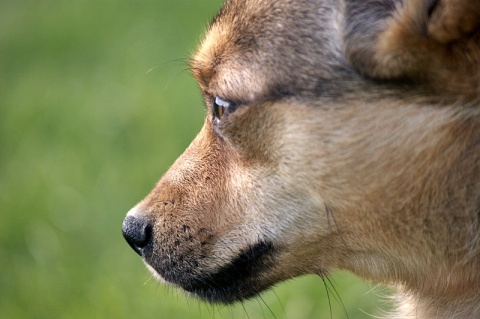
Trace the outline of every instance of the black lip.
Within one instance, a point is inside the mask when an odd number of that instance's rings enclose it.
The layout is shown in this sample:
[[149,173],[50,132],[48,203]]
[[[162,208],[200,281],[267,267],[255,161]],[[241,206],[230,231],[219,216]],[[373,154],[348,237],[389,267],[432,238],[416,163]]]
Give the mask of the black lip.
[[[167,263],[165,259],[161,262],[150,262],[151,256],[144,256],[147,263],[155,269],[162,278],[174,284],[204,300],[213,303],[221,303],[228,304],[247,299],[252,297],[271,286],[271,284],[260,278],[265,272],[273,267],[274,254],[276,250],[273,244],[267,241],[262,241],[245,249],[236,257],[226,265],[213,273],[202,273],[199,269],[190,267],[196,263],[191,260],[187,262],[182,258],[176,259],[170,259]],[[155,260],[160,256],[156,255]]]
[[215,273],[206,275],[200,278],[197,278],[186,283],[179,283],[183,289],[194,294],[203,299],[213,303],[231,303],[252,297],[268,287],[270,285],[261,284],[258,276],[273,265],[272,258],[274,251],[274,245],[270,242],[259,242],[245,250],[232,261]]

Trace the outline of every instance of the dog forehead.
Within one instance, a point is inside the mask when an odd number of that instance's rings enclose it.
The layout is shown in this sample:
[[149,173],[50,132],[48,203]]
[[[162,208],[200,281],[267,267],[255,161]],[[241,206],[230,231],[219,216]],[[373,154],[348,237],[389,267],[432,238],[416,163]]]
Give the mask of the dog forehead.
[[304,92],[318,92],[318,87],[328,81],[337,79],[349,70],[343,60],[342,19],[339,1],[313,1],[229,0],[224,5],[212,24],[191,63],[191,69],[203,89],[213,95],[219,95],[225,98],[242,102],[249,102],[259,99],[265,99],[271,96],[298,95],[298,90]]

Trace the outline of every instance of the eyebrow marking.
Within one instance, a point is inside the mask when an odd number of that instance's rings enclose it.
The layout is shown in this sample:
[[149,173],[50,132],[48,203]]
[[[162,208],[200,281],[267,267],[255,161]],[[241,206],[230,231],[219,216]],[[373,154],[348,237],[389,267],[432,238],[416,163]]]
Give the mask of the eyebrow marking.
[[189,67],[190,71],[194,77],[199,83],[199,84],[202,88],[206,88],[211,81],[211,80],[213,76],[213,67],[207,63],[203,61],[199,61],[199,60],[195,58],[190,61]]

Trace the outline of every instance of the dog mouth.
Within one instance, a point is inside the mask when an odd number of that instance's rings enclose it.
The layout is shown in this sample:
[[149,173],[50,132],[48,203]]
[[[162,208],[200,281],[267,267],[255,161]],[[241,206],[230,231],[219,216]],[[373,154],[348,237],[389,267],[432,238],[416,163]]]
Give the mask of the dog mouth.
[[[161,265],[149,262],[148,257],[144,260],[150,268],[163,279],[178,286],[184,290],[206,301],[213,303],[218,303],[229,304],[251,298],[275,283],[264,274],[273,268],[275,249],[271,242],[262,241],[245,249],[231,261],[214,272],[203,273],[195,269],[189,269],[175,262],[176,267],[172,267],[172,261],[167,264],[165,262]],[[189,265],[193,263],[188,262]]]

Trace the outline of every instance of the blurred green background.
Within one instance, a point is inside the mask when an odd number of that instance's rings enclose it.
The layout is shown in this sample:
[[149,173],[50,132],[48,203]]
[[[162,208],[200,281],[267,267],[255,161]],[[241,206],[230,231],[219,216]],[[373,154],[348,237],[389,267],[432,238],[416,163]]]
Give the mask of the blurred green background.
[[[308,276],[279,285],[259,298],[234,306],[210,306],[156,282],[146,270],[140,259],[123,240],[120,229],[125,213],[148,193],[156,181],[196,135],[203,123],[203,108],[199,91],[186,69],[185,60],[194,49],[209,22],[220,6],[220,0],[178,0],[76,0],[0,0],[0,7],[0,249],[0,318],[330,318],[329,297],[331,302],[333,318],[347,318],[331,286],[329,295],[319,276]],[[344,272],[333,275],[332,279],[350,318],[368,318],[367,313],[377,313],[378,290]]]

